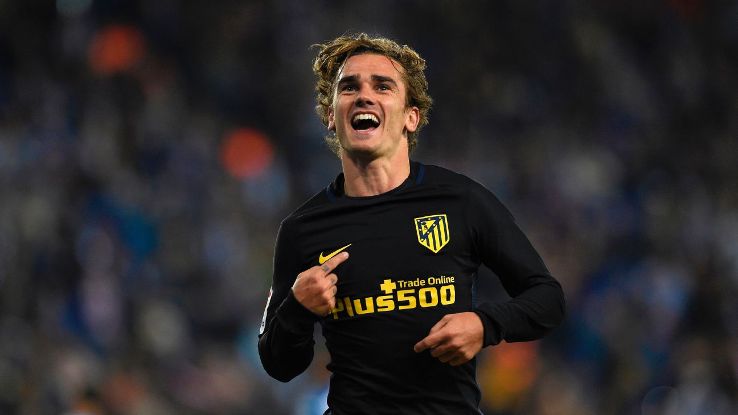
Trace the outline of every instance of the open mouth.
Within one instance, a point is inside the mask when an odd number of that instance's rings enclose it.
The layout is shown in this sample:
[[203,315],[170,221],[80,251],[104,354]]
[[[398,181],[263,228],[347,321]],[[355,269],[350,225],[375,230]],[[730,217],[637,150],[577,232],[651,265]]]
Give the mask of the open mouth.
[[351,124],[354,129],[358,131],[367,131],[372,130],[376,128],[380,125],[380,120],[373,114],[365,113],[361,113],[355,115],[352,120]]

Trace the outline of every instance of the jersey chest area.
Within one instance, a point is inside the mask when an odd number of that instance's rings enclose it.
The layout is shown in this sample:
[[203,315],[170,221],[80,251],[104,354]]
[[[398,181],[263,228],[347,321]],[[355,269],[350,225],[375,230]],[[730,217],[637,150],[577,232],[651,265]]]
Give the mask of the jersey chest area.
[[457,204],[437,202],[401,201],[396,202],[356,205],[325,210],[304,221],[300,228],[300,242],[306,265],[318,265],[333,253],[343,249],[352,256],[347,263],[358,263],[379,271],[414,272],[430,269],[447,268],[469,252],[467,231],[465,225],[463,207]]
[[339,280],[337,298],[348,299],[346,304],[337,305],[346,313],[356,314],[367,311],[376,312],[433,307],[457,303],[456,292],[469,292],[471,278],[477,267],[472,256],[461,203],[443,199],[433,202],[409,200],[330,209],[306,222],[302,229],[306,267],[318,265],[338,252],[347,251],[351,256],[335,270]]

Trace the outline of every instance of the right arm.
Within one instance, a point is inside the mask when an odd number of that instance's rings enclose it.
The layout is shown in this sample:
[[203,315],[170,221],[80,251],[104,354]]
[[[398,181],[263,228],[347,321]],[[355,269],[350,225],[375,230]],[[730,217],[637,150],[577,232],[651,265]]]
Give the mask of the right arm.
[[320,266],[315,266],[297,274],[301,266],[298,261],[299,256],[293,241],[293,236],[284,222],[279,232],[275,249],[273,285],[263,319],[258,345],[261,361],[268,374],[278,380],[286,382],[303,372],[309,365],[313,357],[313,330],[315,321],[321,316],[327,315],[335,306],[337,276],[331,271],[348,258],[348,253],[344,252],[334,257]]
[[290,229],[287,220],[280,227],[275,246],[273,280],[259,335],[258,350],[263,367],[270,376],[283,382],[287,382],[304,371],[313,359],[313,329],[317,316],[306,309],[296,299],[291,288],[303,265],[299,263],[300,256],[294,241],[294,232]]

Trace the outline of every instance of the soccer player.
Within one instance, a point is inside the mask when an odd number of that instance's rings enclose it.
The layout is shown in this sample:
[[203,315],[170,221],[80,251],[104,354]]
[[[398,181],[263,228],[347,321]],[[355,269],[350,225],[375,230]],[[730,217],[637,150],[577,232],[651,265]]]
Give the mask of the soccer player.
[[[315,195],[282,222],[275,246],[273,283],[259,334],[259,351],[264,368],[274,378],[286,382],[303,372],[313,360],[314,324],[320,323],[329,353],[331,376],[326,414],[479,414],[480,391],[475,378],[475,356],[485,345],[539,339],[563,320],[564,296],[560,286],[514,221],[512,215],[488,189],[466,177],[437,166],[425,165],[410,159],[420,128],[425,125],[432,100],[428,94],[424,60],[412,49],[385,38],[363,35],[341,36],[320,46],[313,68],[317,78],[317,111],[330,133],[326,140],[341,160],[342,172],[329,186]],[[476,303],[473,293],[477,272],[482,263],[496,273],[512,299],[501,303]]]

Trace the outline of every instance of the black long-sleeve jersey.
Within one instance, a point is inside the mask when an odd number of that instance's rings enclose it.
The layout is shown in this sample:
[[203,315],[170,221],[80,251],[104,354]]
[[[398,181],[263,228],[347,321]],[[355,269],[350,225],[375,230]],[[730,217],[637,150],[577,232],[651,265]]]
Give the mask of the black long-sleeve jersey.
[[[411,162],[411,174],[402,185],[382,195],[350,198],[343,193],[343,175],[281,222],[275,249],[273,283],[259,335],[259,351],[264,368],[272,377],[286,382],[304,371],[313,359],[313,323],[320,322],[331,360],[327,367],[332,373],[327,404],[335,414],[479,414],[480,392],[475,379],[475,359],[456,368],[440,362],[427,351],[415,353],[413,348],[445,314],[473,311],[478,314],[484,326],[484,345],[538,339],[561,322],[564,312],[564,296],[560,286],[517,225],[509,212],[490,191],[467,177],[439,167]],[[349,251],[351,257],[334,270],[338,278],[335,309],[326,317],[318,317],[303,307],[293,296],[291,288],[297,275],[341,250]],[[477,271],[482,263],[497,273],[511,299],[507,302],[474,304],[474,287]]]

